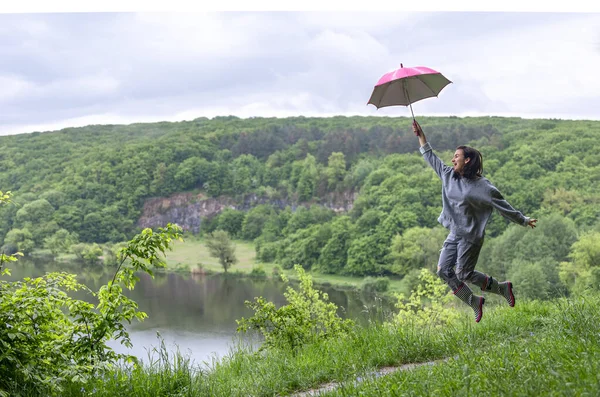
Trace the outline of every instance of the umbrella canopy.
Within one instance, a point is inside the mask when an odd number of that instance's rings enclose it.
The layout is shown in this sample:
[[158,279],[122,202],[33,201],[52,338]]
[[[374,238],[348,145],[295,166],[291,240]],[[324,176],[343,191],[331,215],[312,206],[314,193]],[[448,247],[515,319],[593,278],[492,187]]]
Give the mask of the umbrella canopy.
[[411,104],[423,99],[431,97],[437,97],[440,91],[451,82],[440,73],[430,68],[421,66],[404,68],[402,64],[400,68],[394,71],[385,74],[379,79],[367,104],[373,104],[378,109],[383,107],[399,105],[404,106],[410,106],[412,113],[412,108]]

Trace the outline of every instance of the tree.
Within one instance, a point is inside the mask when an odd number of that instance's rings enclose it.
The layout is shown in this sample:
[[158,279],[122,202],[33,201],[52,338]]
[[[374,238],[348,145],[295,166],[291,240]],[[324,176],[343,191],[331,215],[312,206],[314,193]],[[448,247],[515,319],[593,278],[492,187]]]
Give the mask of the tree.
[[403,276],[407,275],[411,270],[416,269],[426,268],[431,271],[435,271],[442,245],[447,235],[447,230],[441,227],[431,229],[419,227],[415,227],[406,230],[402,235],[397,235],[392,239],[390,257],[392,261],[391,271],[396,274]]
[[349,179],[349,185],[354,188],[361,186],[370,173],[377,169],[378,165],[378,162],[372,159],[360,159],[351,169],[351,171],[346,178]]
[[65,229],[60,229],[52,235],[44,239],[44,246],[49,249],[55,256],[60,253],[64,253],[68,252],[71,246],[78,243],[78,237],[76,233],[71,233]]
[[318,171],[315,157],[310,154],[307,154],[305,160],[303,161],[296,191],[300,202],[309,201],[313,197],[317,184],[318,175]]
[[334,190],[338,189],[343,181],[346,174],[346,162],[345,158],[344,153],[338,152],[333,152],[328,159],[328,165],[325,171],[327,178],[328,183],[328,187],[330,190]]
[[96,241],[103,242],[107,241],[105,237],[108,231],[104,225],[104,219],[100,213],[96,212],[86,214],[83,219],[82,228],[79,234],[81,239],[81,241],[90,243]]
[[9,231],[5,237],[4,242],[6,249],[7,253],[13,253],[18,251],[24,253],[30,253],[34,249],[35,245],[32,237],[32,233],[27,229],[16,229],[16,228]]
[[332,274],[341,273],[346,265],[347,261],[349,245],[352,238],[353,228],[349,216],[340,216],[331,221],[331,236],[321,251],[316,270],[326,273]]
[[581,236],[579,240],[573,243],[569,257],[570,261],[561,262],[560,267],[560,278],[572,291],[588,287],[595,282],[597,269],[600,269],[600,232],[590,231]]
[[369,234],[358,237],[349,244],[347,264],[343,273],[356,276],[373,275],[379,275],[383,274],[384,268],[384,259],[389,252],[389,240],[379,234]]
[[281,242],[279,251],[277,257],[279,263],[286,269],[291,269],[294,265],[299,264],[305,269],[309,269],[318,262],[321,250],[331,237],[331,228],[329,224],[321,225],[317,224],[291,234]]
[[232,241],[231,241],[227,232],[222,230],[217,230],[209,235],[206,240],[206,244],[212,257],[218,258],[221,265],[226,273],[230,267],[238,262],[238,261],[235,255],[235,246]]
[[275,215],[275,210],[271,206],[267,205],[260,205],[255,207],[248,211],[243,221],[241,232],[241,237],[246,240],[253,240],[261,235],[264,224],[268,220],[271,215]]
[[217,225],[217,229],[219,229],[227,232],[230,236],[234,237],[238,236],[241,232],[244,221],[246,214],[242,211],[236,210],[229,208],[227,208],[218,215]]
[[256,188],[260,185],[264,171],[264,165],[252,155],[241,155],[234,160],[231,165],[233,192],[237,194],[243,194],[249,191]]
[[63,205],[66,201],[66,196],[63,192],[55,190],[48,190],[40,194],[40,199],[44,199],[48,201],[55,209],[57,209]]
[[91,264],[98,263],[100,256],[102,256],[103,252],[102,248],[96,243],[78,243],[71,246],[70,248],[77,258],[85,263]]
[[535,230],[516,225],[509,226],[503,234],[491,240],[483,246],[480,256],[479,265],[480,269],[500,279],[506,278],[513,264],[521,260],[534,260],[538,262],[545,262],[550,261],[558,263],[566,260],[572,245],[577,239],[577,230],[573,221],[558,214],[551,214],[544,219]]
[[211,165],[206,159],[197,157],[190,157],[182,162],[178,167],[175,176],[175,178],[178,183],[181,190],[186,190],[202,186],[206,179]]
[[55,209],[46,199],[39,199],[32,202],[26,204],[16,213],[17,221],[22,224],[26,222],[37,222],[35,223],[44,222],[50,220]]
[[519,262],[513,267],[509,273],[510,280],[517,286],[519,297],[531,299],[546,299],[555,295],[562,289],[557,287],[556,283],[552,282],[551,278],[557,278],[558,274],[557,263],[517,261]]

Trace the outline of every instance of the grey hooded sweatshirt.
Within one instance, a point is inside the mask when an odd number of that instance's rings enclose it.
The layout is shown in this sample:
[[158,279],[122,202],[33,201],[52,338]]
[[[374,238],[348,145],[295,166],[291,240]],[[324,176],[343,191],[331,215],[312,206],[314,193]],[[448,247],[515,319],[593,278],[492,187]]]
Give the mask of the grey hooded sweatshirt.
[[478,177],[471,179],[461,177],[457,178],[453,176],[454,172],[453,168],[444,164],[433,151],[428,141],[424,146],[420,147],[420,151],[424,158],[434,170],[442,181],[442,197],[443,209],[437,221],[456,235],[473,242],[478,242],[484,238],[486,226],[494,209],[498,210],[501,215],[513,222],[527,227],[530,219],[512,207],[503,197],[497,188],[485,177]]

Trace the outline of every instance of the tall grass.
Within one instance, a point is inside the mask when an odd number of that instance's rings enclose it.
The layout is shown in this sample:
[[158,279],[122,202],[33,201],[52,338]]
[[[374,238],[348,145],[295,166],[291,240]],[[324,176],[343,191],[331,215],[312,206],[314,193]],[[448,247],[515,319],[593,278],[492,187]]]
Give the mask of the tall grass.
[[[386,377],[371,377],[362,383],[346,382],[334,391],[322,394],[328,396],[380,395],[385,390],[385,395],[450,396],[597,396],[600,383],[600,301],[597,296],[583,295],[570,300],[562,299],[554,303],[549,311],[540,304],[526,304],[522,310],[506,313],[470,335],[475,338],[460,347],[456,356],[444,363],[395,373]],[[500,321],[507,323],[500,327],[495,326]],[[522,322],[520,318],[535,320]],[[509,332],[514,326],[516,333]]]
[[[444,396],[456,395],[475,396],[577,396],[598,395],[600,380],[600,294],[585,293],[577,297],[565,298],[550,302],[519,302],[515,308],[501,306],[488,308],[481,323],[474,324],[471,313],[466,312],[459,320],[445,327],[420,327],[409,324],[400,329],[373,322],[366,326],[358,326],[346,337],[310,345],[298,351],[270,351],[258,353],[254,347],[238,342],[225,357],[198,366],[177,351],[170,354],[163,344],[153,352],[152,358],[139,367],[120,367],[109,376],[96,379],[83,387],[71,387],[63,396],[281,396],[316,387],[327,382],[338,382],[341,387],[323,394],[335,396],[377,395]],[[436,363],[396,372],[386,376],[376,376],[379,368],[411,363],[432,362]]]
[[147,361],[137,365],[131,365],[123,363],[113,371],[105,376],[94,379],[83,387],[73,385],[61,395],[68,396],[104,396],[108,397],[121,396],[196,396],[203,395],[200,386],[204,376],[202,368],[191,361],[190,357],[184,355],[177,349],[173,352],[168,351],[163,339],[159,337],[160,343],[158,348],[154,347],[148,353]]

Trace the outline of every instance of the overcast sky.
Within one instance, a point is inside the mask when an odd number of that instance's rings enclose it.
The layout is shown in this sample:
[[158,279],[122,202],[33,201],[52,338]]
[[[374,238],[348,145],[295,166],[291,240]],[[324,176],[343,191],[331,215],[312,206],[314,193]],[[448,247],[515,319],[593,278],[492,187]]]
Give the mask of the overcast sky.
[[414,103],[415,117],[441,115],[472,116],[487,115],[600,120],[600,13],[592,12],[419,12],[341,12],[252,11],[226,12],[182,10],[175,13],[134,12],[44,13],[0,13],[0,135],[54,130],[66,127],[96,124],[189,120],[203,116],[271,117],[352,115],[411,116],[406,107],[375,108],[367,103],[376,82],[383,74],[400,66],[427,66],[439,71],[452,81],[437,97]]

